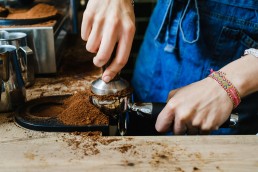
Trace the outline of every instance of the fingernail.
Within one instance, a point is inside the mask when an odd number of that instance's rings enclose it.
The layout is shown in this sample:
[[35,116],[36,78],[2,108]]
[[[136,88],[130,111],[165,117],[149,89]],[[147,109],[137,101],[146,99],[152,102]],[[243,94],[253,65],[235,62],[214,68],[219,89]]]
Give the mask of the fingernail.
[[111,77],[109,76],[104,76],[103,79],[104,82],[108,83],[111,79]]
[[102,64],[103,62],[98,59],[95,57],[94,56],[93,61],[94,65],[98,67],[102,67],[104,65]]

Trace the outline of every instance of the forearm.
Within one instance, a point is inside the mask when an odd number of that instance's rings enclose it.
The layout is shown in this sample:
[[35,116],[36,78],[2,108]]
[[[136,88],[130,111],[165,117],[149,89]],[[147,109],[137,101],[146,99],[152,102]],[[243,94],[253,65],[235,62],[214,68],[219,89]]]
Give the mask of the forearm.
[[247,55],[243,57],[223,67],[223,68],[219,70],[225,73],[226,73],[226,78],[231,81],[234,86],[236,87],[239,92],[241,98],[246,96],[254,92],[258,91],[258,58],[257,58],[252,55]]

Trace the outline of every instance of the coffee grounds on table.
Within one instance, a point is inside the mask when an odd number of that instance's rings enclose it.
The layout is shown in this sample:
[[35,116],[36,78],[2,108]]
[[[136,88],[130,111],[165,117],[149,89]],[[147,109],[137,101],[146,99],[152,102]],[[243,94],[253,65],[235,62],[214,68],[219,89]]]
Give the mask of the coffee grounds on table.
[[64,110],[57,117],[61,122],[67,125],[73,125],[77,126],[88,125],[108,125],[109,121],[109,118],[96,107],[92,104],[91,105],[90,96],[93,94],[89,91],[84,91],[86,92],[79,92],[68,98],[68,99],[64,100],[63,104]]

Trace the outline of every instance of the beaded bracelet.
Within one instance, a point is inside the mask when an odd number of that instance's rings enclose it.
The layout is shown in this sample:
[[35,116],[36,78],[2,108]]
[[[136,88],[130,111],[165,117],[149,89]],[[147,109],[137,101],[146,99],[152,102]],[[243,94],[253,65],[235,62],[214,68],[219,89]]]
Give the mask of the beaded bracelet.
[[222,72],[220,71],[214,71],[208,76],[210,77],[217,81],[221,86],[227,93],[233,104],[233,107],[236,108],[239,104],[241,101],[241,97],[240,99],[239,93],[232,83],[227,79],[226,78]]

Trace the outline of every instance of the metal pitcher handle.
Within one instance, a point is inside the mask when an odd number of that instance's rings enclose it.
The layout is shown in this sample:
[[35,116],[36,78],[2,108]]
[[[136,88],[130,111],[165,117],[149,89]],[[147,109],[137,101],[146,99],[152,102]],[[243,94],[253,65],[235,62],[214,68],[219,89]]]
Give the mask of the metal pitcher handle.
[[[0,54],[0,102],[6,102],[6,99],[4,98],[2,98],[2,92],[5,92],[4,83],[5,81],[6,83],[9,79],[9,75],[10,77],[9,72],[10,74],[9,67],[9,52],[4,52],[6,53]],[[1,107],[0,110],[1,112]]]
[[18,51],[20,58],[20,64],[23,75],[24,83],[25,83],[25,87],[28,87],[34,84],[35,80],[35,71],[34,67],[35,65],[33,51],[27,46],[23,46],[18,49]]
[[9,39],[9,32],[8,32],[4,30],[0,30],[0,39]]
[[0,54],[0,79],[1,83],[2,81],[7,82],[9,79],[10,74],[9,67],[9,52],[4,52],[6,53]]

